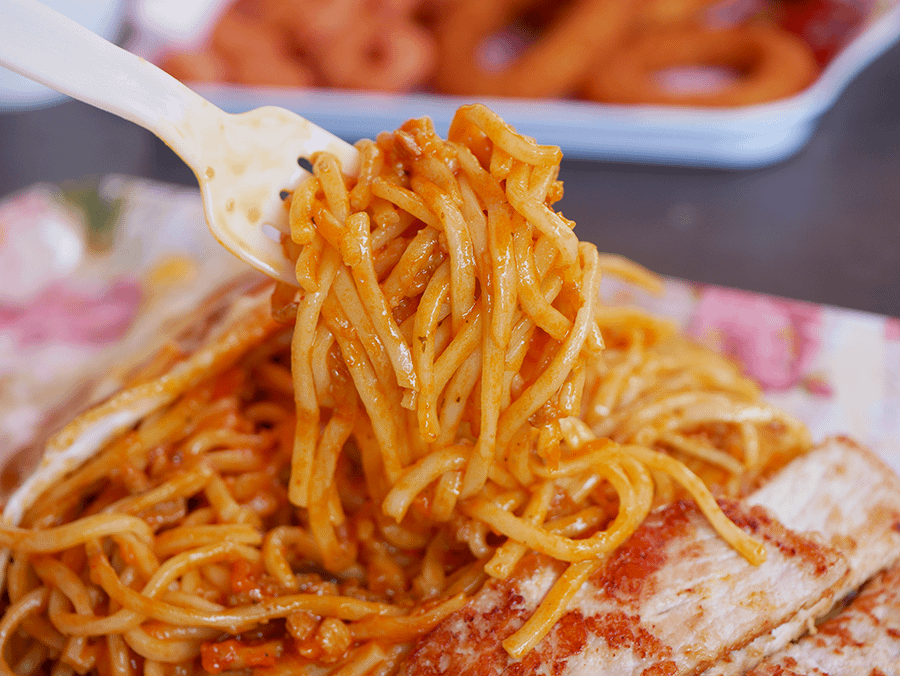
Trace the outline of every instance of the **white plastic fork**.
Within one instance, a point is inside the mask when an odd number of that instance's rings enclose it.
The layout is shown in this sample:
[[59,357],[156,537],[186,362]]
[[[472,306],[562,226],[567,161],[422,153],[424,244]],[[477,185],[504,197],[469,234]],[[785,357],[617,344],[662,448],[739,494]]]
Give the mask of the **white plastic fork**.
[[155,133],[193,169],[200,186],[208,225],[221,244],[254,267],[271,277],[296,285],[295,269],[284,253],[281,245],[265,231],[266,224],[287,233],[286,195],[308,174],[297,161],[322,150],[336,154],[345,173],[352,176],[358,169],[358,153],[353,146],[288,110],[268,106],[240,114],[227,114],[160,69],[105,40],[35,0],[0,0],[0,64],[51,88],[129,120]]

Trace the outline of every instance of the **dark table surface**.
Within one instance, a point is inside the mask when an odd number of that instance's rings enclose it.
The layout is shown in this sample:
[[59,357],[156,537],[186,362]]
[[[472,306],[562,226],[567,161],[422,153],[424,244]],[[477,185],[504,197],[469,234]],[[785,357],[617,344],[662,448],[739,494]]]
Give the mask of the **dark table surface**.
[[[564,161],[562,173],[566,194],[560,208],[578,224],[579,237],[596,242],[601,250],[623,254],[661,273],[695,281],[719,284],[863,310],[900,316],[900,47],[893,48],[858,77],[823,119],[810,144],[794,157],[771,167],[739,171]],[[66,182],[114,172],[193,185],[193,175],[169,149],[142,128],[80,103],[72,102],[33,112],[0,114],[0,197],[39,181]]]

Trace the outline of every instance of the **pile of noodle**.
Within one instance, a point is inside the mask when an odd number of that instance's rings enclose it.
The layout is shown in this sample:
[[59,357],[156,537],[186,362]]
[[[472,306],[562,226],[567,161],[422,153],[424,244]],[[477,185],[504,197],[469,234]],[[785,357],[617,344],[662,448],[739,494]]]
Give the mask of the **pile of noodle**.
[[559,151],[520,136],[481,105],[459,110],[445,141],[423,119],[359,144],[359,176],[346,176],[332,155],[313,157],[314,174],[289,197],[291,232],[285,247],[296,261],[299,290],[279,285],[273,296],[274,315],[283,325],[266,331],[230,368],[216,372],[123,434],[40,496],[18,527],[0,527],[0,543],[11,551],[0,631],[0,673],[98,674],[285,673],[393,674],[415,641],[462,605],[489,578],[511,576],[522,558],[539,552],[570,563],[535,615],[503,644],[512,656],[522,656],[546,634],[582,581],[633,532],[654,506],[684,494],[692,496],[720,534],[755,564],[765,550],[725,518],[709,491],[738,496],[762,475],[810,447],[804,426],[763,402],[758,389],[733,364],[678,335],[670,324],[632,309],[605,306],[598,293],[601,273],[617,275],[652,289],[659,282],[645,270],[577,240],[570,222],[551,207],[562,195]]

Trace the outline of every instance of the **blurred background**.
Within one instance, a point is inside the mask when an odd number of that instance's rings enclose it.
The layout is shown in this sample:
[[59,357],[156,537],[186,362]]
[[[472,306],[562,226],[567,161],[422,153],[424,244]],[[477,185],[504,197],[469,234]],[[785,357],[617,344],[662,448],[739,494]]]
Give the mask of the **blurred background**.
[[[90,28],[165,68],[232,113],[267,103],[285,105],[352,141],[395,127],[408,117],[430,115],[442,135],[458,104],[484,100],[522,132],[564,148],[562,213],[578,223],[578,234],[606,251],[623,254],[665,275],[900,317],[900,49],[894,45],[900,30],[897,3],[884,0],[677,0],[533,2],[513,14],[486,0],[237,0],[58,0],[52,4]],[[38,183],[80,187],[113,173],[188,186],[197,185],[191,173],[172,152],[148,132],[122,120],[19,80],[5,70],[0,77],[0,199],[8,199]],[[724,48],[706,35],[714,28],[737,31]]]

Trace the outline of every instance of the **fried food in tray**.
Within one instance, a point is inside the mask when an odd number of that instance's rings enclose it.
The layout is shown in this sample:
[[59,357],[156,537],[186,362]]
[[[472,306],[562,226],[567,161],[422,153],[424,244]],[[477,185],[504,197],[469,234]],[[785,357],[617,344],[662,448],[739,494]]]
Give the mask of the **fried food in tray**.
[[[815,81],[821,65],[809,44],[778,22],[778,16],[795,16],[777,3],[759,2],[754,12],[721,12],[721,6],[735,3],[700,0],[572,0],[562,3],[515,0],[347,0],[319,3],[302,0],[239,0],[229,6],[215,24],[207,45],[193,53],[172,53],[163,59],[163,66],[175,76],[188,81],[221,81],[242,84],[305,88],[313,86],[397,92],[432,90],[440,93],[478,97],[581,98],[606,103],[734,107],[767,102],[797,94]],[[666,72],[686,68],[713,70],[721,75],[714,87],[673,86]],[[786,5],[804,5],[813,0],[792,0]]]
[[577,240],[570,221],[552,207],[562,195],[559,149],[522,137],[482,105],[461,107],[444,141],[424,118],[360,144],[360,175],[346,177],[334,156],[315,156],[312,176],[285,198],[292,230],[283,243],[296,264],[299,288],[264,284],[199,313],[189,349],[165,351],[114,397],[82,414],[49,441],[41,463],[6,503],[0,528],[5,596],[0,628],[0,670],[19,674],[144,673],[314,674],[473,673],[488,667],[509,673],[545,666],[563,673],[595,673],[631,664],[636,672],[693,674],[722,665],[754,665],[799,635],[840,597],[900,556],[899,481],[870,454],[840,439],[814,453],[804,424],[762,400],[760,388],[723,357],[693,343],[666,321],[640,311],[605,305],[597,292],[600,274],[619,276],[651,289],[660,282],[644,268]]

